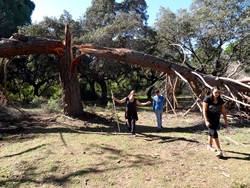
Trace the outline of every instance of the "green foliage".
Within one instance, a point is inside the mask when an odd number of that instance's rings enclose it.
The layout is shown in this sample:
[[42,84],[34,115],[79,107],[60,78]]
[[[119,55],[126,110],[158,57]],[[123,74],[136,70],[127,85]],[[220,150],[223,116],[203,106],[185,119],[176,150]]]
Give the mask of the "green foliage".
[[[87,10],[81,20],[74,21],[69,13],[65,10],[59,19],[46,17],[41,22],[31,25],[27,25],[18,28],[20,33],[62,40],[64,39],[64,29],[65,23],[69,23],[73,38],[73,44],[94,43],[102,46],[118,48],[127,48],[144,52],[154,55],[159,56],[172,62],[182,64],[184,55],[187,54],[186,66],[190,68],[207,74],[211,74],[220,76],[223,72],[228,62],[240,60],[245,65],[247,74],[250,70],[249,65],[249,38],[250,28],[249,12],[250,2],[246,0],[239,1],[233,0],[194,0],[190,10],[179,10],[175,13],[165,8],[160,9],[159,16],[154,29],[147,26],[147,5],[145,0],[123,0],[118,2],[114,0],[93,0],[91,5]],[[152,85],[159,80],[161,74],[148,69],[143,69],[116,62],[109,60],[100,59],[90,56],[85,56],[80,62],[78,68],[79,73],[82,98],[94,100],[105,95],[105,91],[109,95],[109,88],[112,88],[113,92],[124,96],[133,89],[140,91],[144,91],[148,86]],[[14,59],[9,72],[8,81],[9,92],[16,98],[32,98],[40,95],[46,98],[51,97],[54,93],[58,93],[58,77],[55,57],[30,56],[24,60],[21,58]],[[183,52],[181,48],[172,44],[181,44],[187,52]],[[48,78],[47,82],[42,78]],[[75,50],[74,54],[80,53]],[[0,3],[5,6],[1,0]]]
[[[140,0],[134,1],[126,0],[119,3],[113,0],[94,0],[91,5],[87,10],[81,22],[83,28],[86,33],[77,41],[80,43],[94,43],[102,46],[120,48],[127,48],[142,51],[149,51],[154,52],[154,44],[152,45],[155,41],[154,34],[156,34],[145,25],[148,17],[146,9],[148,8],[145,0]],[[99,59],[89,56],[85,56],[77,67],[81,78],[85,79],[87,84],[89,84],[92,96],[101,96],[105,95],[106,85],[112,83],[117,83],[120,92],[127,92],[133,89],[139,89],[143,86],[145,86],[145,79],[140,76],[141,70],[121,63],[108,60]],[[100,85],[98,87],[94,84]],[[101,81],[104,80],[105,84]]]
[[27,25],[19,28],[19,33],[29,35],[33,35],[48,38],[62,40],[64,39],[64,27],[65,27],[64,23],[58,21],[57,19],[53,18],[45,17],[43,21],[31,25]]
[[56,95],[52,96],[48,101],[47,99],[47,103],[41,105],[42,109],[46,110],[45,111],[50,113],[55,112],[60,112],[62,110],[63,106],[63,102],[60,96]]
[[35,4],[30,0],[0,0],[0,38],[5,37],[10,37],[13,33],[17,31],[17,27],[32,23],[31,22],[31,17],[32,13],[35,8]]
[[113,103],[109,101],[108,101],[107,105],[107,109],[112,109],[113,107]]
[[159,49],[164,57],[175,62],[181,62],[183,59],[183,52],[179,49],[170,45],[173,44],[180,44],[188,50],[189,55],[186,64],[188,67],[207,74],[220,75],[226,66],[230,57],[233,57],[231,53],[224,57],[224,45],[232,44],[237,41],[233,47],[233,51],[227,51],[227,53],[231,52],[235,52],[235,48],[236,46],[240,47],[243,43],[250,32],[249,25],[249,16],[250,2],[247,0],[238,1],[234,0],[194,0],[189,13],[187,10],[178,10],[176,14],[167,9],[163,8],[160,11],[160,16],[156,23],[156,27],[160,43],[159,44]]
[[40,97],[35,96],[32,100],[31,102],[33,106],[34,105],[36,107],[40,108],[45,104],[47,103],[48,99],[45,98],[40,96]]
[[239,183],[237,182],[233,184],[232,188],[249,188],[247,187],[249,186],[244,183]]
[[13,58],[10,62],[8,69],[8,77],[7,79],[8,91],[12,93],[13,97],[23,100],[22,99],[32,98],[35,96],[40,96],[49,97],[55,93],[59,89],[56,89],[56,85],[59,83],[58,76],[57,66],[55,62],[55,58],[52,56],[34,55],[29,56],[25,56]]

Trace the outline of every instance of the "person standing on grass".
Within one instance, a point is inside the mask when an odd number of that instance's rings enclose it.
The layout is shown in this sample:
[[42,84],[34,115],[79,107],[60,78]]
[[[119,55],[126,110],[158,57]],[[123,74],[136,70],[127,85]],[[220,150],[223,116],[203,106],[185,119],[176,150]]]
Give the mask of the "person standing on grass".
[[119,103],[125,103],[126,101],[126,105],[125,118],[127,120],[128,124],[128,130],[133,134],[131,135],[135,136],[136,122],[138,119],[137,109],[136,105],[143,106],[150,105],[151,103],[151,101],[148,101],[144,103],[142,103],[137,99],[135,98],[137,94],[136,94],[135,90],[132,90],[128,96],[122,99],[121,100],[117,99],[113,96],[112,97],[113,100]]
[[155,91],[155,96],[153,98],[153,111],[155,112],[157,123],[157,131],[161,131],[163,127],[162,125],[162,121],[163,109],[166,102],[166,98],[162,95],[161,96],[160,91],[161,90],[157,89]]
[[211,92],[208,96],[207,95],[203,101],[203,114],[205,122],[205,124],[209,131],[208,142],[207,149],[209,150],[216,151],[212,146],[213,140],[214,140],[216,147],[217,147],[217,152],[216,156],[221,157],[223,156],[219,141],[218,134],[217,129],[218,131],[219,126],[220,118],[222,112],[226,128],[228,128],[228,123],[226,114],[226,110],[224,104],[225,103],[221,97],[220,94],[220,88],[216,86],[212,88]]

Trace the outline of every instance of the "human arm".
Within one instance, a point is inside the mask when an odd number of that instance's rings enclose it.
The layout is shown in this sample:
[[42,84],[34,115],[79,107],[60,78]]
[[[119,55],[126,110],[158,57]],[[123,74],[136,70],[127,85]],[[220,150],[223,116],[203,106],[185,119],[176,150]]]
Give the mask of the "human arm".
[[203,103],[203,115],[205,122],[206,125],[209,129],[210,124],[208,120],[207,111],[208,107],[208,103],[204,102]]
[[154,112],[155,110],[155,105],[156,103],[153,97],[153,105],[152,106]]
[[226,109],[224,103],[222,106],[222,110],[221,108],[223,116],[224,120],[224,121],[226,128],[229,127],[226,114]]
[[126,97],[120,100],[116,98],[113,96],[112,95],[112,99],[116,102],[120,103],[124,103],[126,101]]
[[144,106],[152,104],[151,103],[151,101],[149,101],[142,103],[138,100],[136,100],[136,104],[140,106]]

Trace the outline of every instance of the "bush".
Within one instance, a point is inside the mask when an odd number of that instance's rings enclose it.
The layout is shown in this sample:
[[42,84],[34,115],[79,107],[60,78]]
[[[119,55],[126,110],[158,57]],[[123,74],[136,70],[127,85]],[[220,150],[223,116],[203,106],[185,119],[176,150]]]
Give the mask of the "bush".
[[31,103],[36,107],[40,107],[39,108],[43,105],[46,104],[47,101],[48,100],[43,97],[36,97],[34,98],[33,99]]
[[62,103],[63,105],[63,103],[60,97],[53,97],[51,98],[50,98],[46,104],[44,104],[41,106],[45,111],[50,113],[55,112],[60,112],[62,110],[63,106]]

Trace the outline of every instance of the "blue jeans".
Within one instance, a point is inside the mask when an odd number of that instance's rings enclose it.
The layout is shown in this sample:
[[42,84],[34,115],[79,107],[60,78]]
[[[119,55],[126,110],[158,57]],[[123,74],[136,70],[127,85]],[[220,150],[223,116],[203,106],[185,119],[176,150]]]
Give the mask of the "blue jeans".
[[156,117],[157,123],[158,130],[159,129],[163,128],[162,127],[162,118],[163,110],[155,110]]

